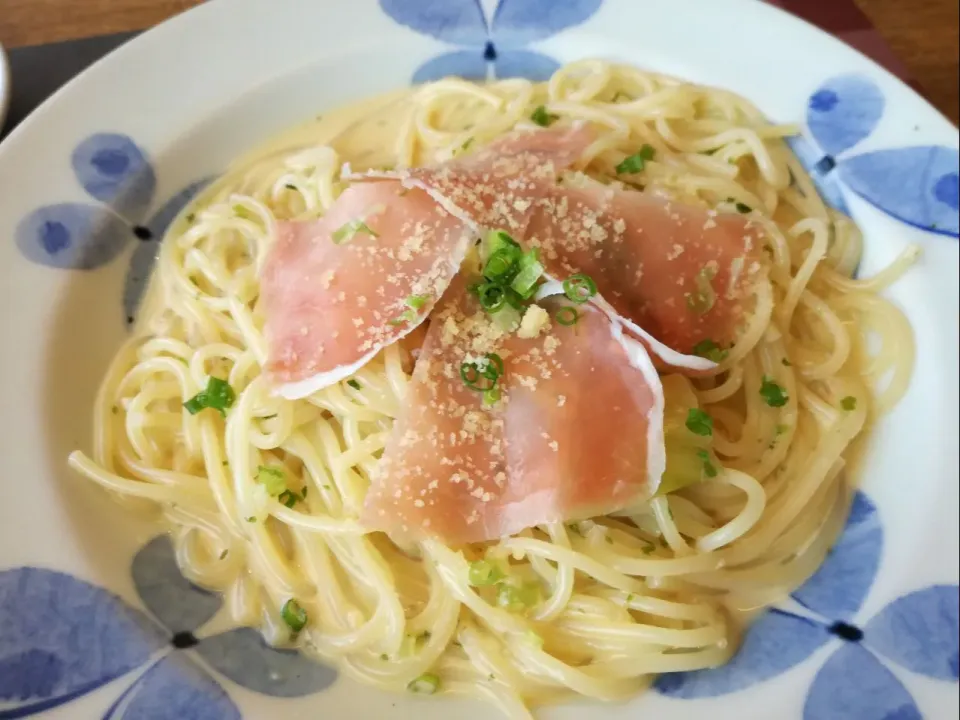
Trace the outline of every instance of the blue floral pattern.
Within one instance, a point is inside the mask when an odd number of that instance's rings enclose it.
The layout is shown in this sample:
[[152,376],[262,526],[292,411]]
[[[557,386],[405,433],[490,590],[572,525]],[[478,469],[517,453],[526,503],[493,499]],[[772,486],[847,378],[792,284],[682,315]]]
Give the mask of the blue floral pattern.
[[94,270],[114,261],[131,242],[140,242],[131,257],[123,294],[123,306],[127,322],[132,324],[139,301],[158,251],[157,242],[178,213],[212,178],[196,181],[177,193],[150,216],[146,217],[156,191],[157,175],[146,153],[128,136],[117,133],[96,133],[82,140],[72,152],[71,165],[75,178],[88,195],[101,204],[57,203],[40,207],[22,219],[15,231],[15,240],[20,251],[31,261],[59,269]]
[[474,79],[522,77],[538,81],[548,79],[559,66],[555,60],[540,52],[525,49],[529,44],[549,37],[584,22],[598,10],[602,0],[566,0],[560,3],[549,0],[500,0],[489,21],[479,0],[423,0],[417,3],[406,0],[380,0],[381,7],[395,21],[415,31],[465,49],[445,53],[428,61],[414,72],[413,82],[420,83],[452,76]]
[[246,689],[277,697],[297,697],[319,692],[333,683],[336,672],[293,651],[269,648],[256,631],[244,627],[209,636],[202,629],[221,609],[221,597],[193,586],[179,573],[169,539],[158,536],[140,550],[131,565],[134,584],[147,612],[132,608],[115,595],[63,573],[29,566],[0,572],[0,719],[24,718],[67,703],[125,675],[137,675],[109,709],[104,720],[147,717],[159,720],[203,720],[240,718],[240,712],[209,668]]
[[761,616],[746,632],[740,650],[728,664],[715,669],[661,675],[653,685],[661,694],[680,699],[716,697],[747,688],[778,675],[803,662],[828,643],[842,643],[818,672],[803,707],[805,720],[897,718],[920,718],[908,689],[879,661],[881,657],[913,672],[940,680],[957,682],[960,588],[955,585],[937,585],[897,598],[861,629],[854,622],[877,573],[883,546],[883,533],[875,506],[862,492],[856,493],[844,533],[816,574],[785,603]]
[[859,143],[870,136],[882,119],[886,101],[879,87],[868,77],[861,75],[840,75],[826,81],[810,96],[807,106],[806,122],[812,140],[805,137],[793,138],[789,144],[809,171],[823,197],[840,211],[849,212],[842,190],[844,186],[890,216],[923,230],[957,238],[960,218],[960,156],[957,149],[931,145],[884,149],[856,154],[849,154]]

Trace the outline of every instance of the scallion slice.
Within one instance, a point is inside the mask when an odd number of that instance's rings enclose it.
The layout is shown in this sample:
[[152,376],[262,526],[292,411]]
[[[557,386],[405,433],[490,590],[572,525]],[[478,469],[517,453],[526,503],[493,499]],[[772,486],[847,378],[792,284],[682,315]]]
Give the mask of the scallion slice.
[[286,490],[286,482],[284,473],[282,469],[275,467],[259,465],[257,470],[256,481],[263,485],[269,495],[273,497],[277,497]]
[[236,396],[231,386],[224,380],[211,376],[208,380],[207,388],[183,403],[184,408],[193,416],[205,408],[217,409],[225,418],[226,412],[236,400]]
[[500,568],[496,563],[486,560],[479,560],[471,563],[469,568],[468,577],[469,582],[472,586],[477,587],[488,586],[496,584],[504,578],[504,574]]
[[577,273],[567,278],[563,283],[563,289],[566,296],[569,300],[577,304],[581,304],[586,302],[597,294],[597,286],[591,277],[583,273]]
[[704,436],[710,436],[713,432],[713,422],[711,416],[702,410],[695,408],[691,408],[688,413],[685,425],[688,430],[697,435]]
[[645,167],[646,162],[653,159],[656,150],[649,144],[644,144],[638,152],[629,156],[616,166],[615,170],[617,174],[633,174],[641,172]]
[[281,616],[286,625],[295,633],[299,632],[307,625],[308,617],[306,610],[302,608],[295,599],[289,599],[283,606],[281,610]]
[[435,673],[424,673],[409,683],[407,687],[409,691],[420,694],[426,694],[431,695],[436,693],[440,686],[440,679]]
[[352,240],[354,236],[360,233],[364,233],[374,238],[379,237],[379,234],[370,228],[363,220],[357,219],[346,223],[332,233],[331,238],[334,243],[338,245],[343,244]]
[[557,323],[563,326],[574,326],[578,321],[579,317],[579,313],[575,307],[565,306],[560,308],[555,312],[554,317]]

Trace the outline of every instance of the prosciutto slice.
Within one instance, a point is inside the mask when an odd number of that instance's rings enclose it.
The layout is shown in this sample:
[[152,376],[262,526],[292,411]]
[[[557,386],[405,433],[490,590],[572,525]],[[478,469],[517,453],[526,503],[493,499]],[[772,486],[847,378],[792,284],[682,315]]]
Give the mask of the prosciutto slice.
[[[673,351],[687,354],[706,339],[722,346],[734,343],[761,266],[759,260],[760,233],[743,216],[714,211],[631,190],[622,190],[592,182],[577,186],[554,186],[545,191],[529,217],[525,240],[529,246],[542,248],[542,261],[548,273],[561,279],[576,273],[586,273],[597,284],[601,304],[608,303],[635,334],[652,337]],[[674,365],[677,358],[663,357]]]
[[[458,280],[434,315],[413,376],[403,414],[398,420],[365,503],[362,520],[369,527],[408,537],[434,536],[450,544],[490,540],[543,523],[579,519],[612,512],[654,492],[665,467],[662,420],[663,398],[659,378],[643,345],[622,335],[621,327],[596,308],[581,305],[579,321],[569,328],[554,323],[532,339],[501,333]],[[460,373],[462,362],[480,362],[492,352],[502,359],[503,371],[498,382],[502,397],[492,404],[485,403],[483,395],[465,385]],[[545,311],[553,312],[566,303],[557,297],[541,301]]]
[[487,224],[524,230],[545,181],[553,182],[557,174],[576,160],[594,135],[586,127],[514,133],[439,167],[354,176],[360,180],[343,192],[326,216],[317,221],[281,223],[261,276],[261,293],[269,352],[266,372],[280,395],[292,399],[303,397],[352,375],[383,348],[408,334],[424,320],[459,268],[470,243]]
[[281,222],[261,275],[261,296],[269,354],[266,372],[281,396],[291,399],[301,398],[351,375],[386,346],[409,334],[429,313],[457,271],[476,233],[461,220],[447,212],[421,190],[404,188],[398,181],[357,183],[344,191],[325,217],[312,222]]

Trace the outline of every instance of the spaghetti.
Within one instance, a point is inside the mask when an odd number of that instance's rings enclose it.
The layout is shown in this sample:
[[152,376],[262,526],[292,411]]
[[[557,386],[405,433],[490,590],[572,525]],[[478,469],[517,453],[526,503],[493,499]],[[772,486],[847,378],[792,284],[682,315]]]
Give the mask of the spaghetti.
[[[826,206],[784,140],[798,128],[768,124],[755,107],[732,93],[604,62],[586,60],[563,67],[544,85],[516,79],[481,85],[445,79],[364,109],[365,119],[309,125],[236,166],[180,215],[166,236],[136,331],[116,355],[95,400],[93,457],[75,451],[69,462],[85,476],[124,498],[152,501],[168,524],[183,575],[203,587],[222,591],[234,623],[261,627],[267,640],[331,660],[362,682],[389,689],[461,694],[488,699],[510,717],[529,717],[530,708],[580,695],[601,700],[621,700],[645,688],[656,674],[717,666],[732,657],[749,614],[782,598],[816,571],[845,521],[851,496],[848,467],[871,420],[894,405],[906,390],[913,364],[912,330],[901,312],[877,294],[907,269],[917,252],[913,248],[873,279],[853,279],[863,240],[851,220]],[[585,120],[598,130],[577,166],[601,182],[615,182],[612,169],[643,144],[656,151],[644,164],[644,191],[746,212],[763,227],[770,266],[747,327],[716,369],[693,381],[666,376],[667,403],[691,391],[712,418],[714,448],[722,464],[713,477],[607,517],[536,527],[498,541],[454,549],[434,540],[408,544],[364,529],[356,518],[404,397],[420,334],[389,346],[351,377],[298,401],[275,397],[261,374],[267,355],[258,300],[258,274],[279,220],[322,216],[343,189],[339,168],[411,167],[442,161],[535,122],[538,111],[560,122]],[[478,563],[496,564],[545,588],[539,598],[517,610],[474,577]],[[237,396],[228,413],[189,414],[181,405],[207,387],[209,377],[224,378]],[[292,508],[268,495],[255,479],[260,466],[280,467],[303,498]],[[298,634],[284,618],[292,598],[308,619]]]

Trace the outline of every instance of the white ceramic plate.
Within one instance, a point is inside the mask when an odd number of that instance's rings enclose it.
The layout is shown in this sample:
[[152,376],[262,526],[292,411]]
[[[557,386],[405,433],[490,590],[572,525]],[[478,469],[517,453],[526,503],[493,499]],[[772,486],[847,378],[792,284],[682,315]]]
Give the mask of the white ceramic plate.
[[873,273],[913,241],[924,248],[919,264],[890,294],[914,323],[918,351],[915,377],[905,399],[877,430],[851,520],[837,548],[811,582],[753,627],[739,656],[723,670],[662,678],[651,692],[623,706],[578,705],[548,711],[549,718],[703,717],[857,719],[958,717],[958,348],[958,132],[928,104],[886,72],[824,33],[758,2],[690,0],[503,0],[497,14],[475,0],[310,2],[295,0],[219,0],[202,5],[133,41],[77,78],[27,120],[0,147],[0,303],[4,346],[0,379],[0,719],[40,713],[69,718],[399,717],[480,719],[490,717],[488,709],[451,700],[423,701],[363,689],[292,654],[267,650],[251,631],[231,630],[218,622],[219,599],[194,589],[177,574],[167,542],[126,519],[104,496],[70,474],[63,461],[71,448],[90,446],[89,412],[98,381],[119,341],[156,240],[142,240],[113,210],[158,236],[193,186],[269,135],[335,105],[453,71],[481,75],[491,61],[497,73],[540,77],[561,62],[592,56],[625,61],[743,93],[775,120],[805,123],[810,132],[797,146],[834,202],[844,204],[866,232],[863,274]]

